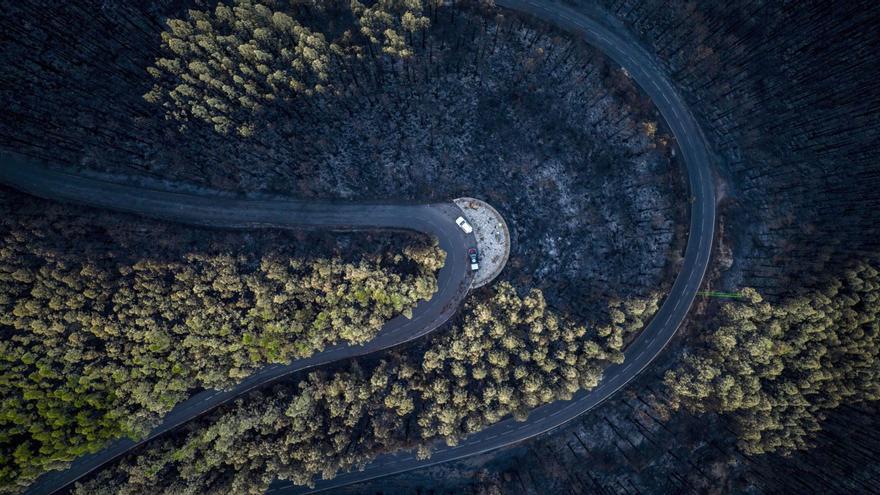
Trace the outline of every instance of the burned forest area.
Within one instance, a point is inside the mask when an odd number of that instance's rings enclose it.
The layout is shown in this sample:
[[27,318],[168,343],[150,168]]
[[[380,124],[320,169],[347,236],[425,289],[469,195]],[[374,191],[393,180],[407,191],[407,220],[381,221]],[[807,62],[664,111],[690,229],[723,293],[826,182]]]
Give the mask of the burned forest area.
[[[875,81],[880,8],[871,1],[497,0],[25,0],[4,3],[0,16],[0,388],[0,493],[138,494],[219,493],[457,494],[878,493],[880,486],[880,92]],[[490,266],[482,251],[504,254],[501,273],[489,283],[470,285],[475,272]],[[497,226],[473,221],[461,198],[478,198],[497,214]]]

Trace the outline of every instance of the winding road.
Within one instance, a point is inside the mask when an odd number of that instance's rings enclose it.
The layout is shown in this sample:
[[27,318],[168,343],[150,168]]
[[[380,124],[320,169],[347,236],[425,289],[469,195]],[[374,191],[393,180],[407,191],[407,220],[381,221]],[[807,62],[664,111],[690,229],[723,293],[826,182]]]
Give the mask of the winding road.
[[[207,412],[245,392],[302,369],[391,347],[427,334],[448,320],[466,293],[472,279],[462,252],[476,243],[472,236],[465,236],[453,222],[458,210],[453,204],[409,205],[362,204],[243,199],[187,194],[116,184],[46,169],[14,156],[0,155],[0,182],[40,197],[107,208],[198,225],[229,228],[311,228],[336,230],[383,229],[415,230],[435,236],[449,256],[438,277],[439,290],[430,301],[417,305],[410,320],[399,317],[388,322],[374,340],[363,346],[334,346],[315,356],[284,366],[270,366],[257,372],[227,392],[205,391],[178,405],[147,438],[154,437]],[[268,491],[274,495],[312,493],[488,452],[532,437],[561,426],[602,403],[635,378],[663,350],[687,315],[701,284],[710,259],[715,221],[715,194],[709,146],[696,121],[679,94],[666,78],[655,57],[642,47],[629,32],[610,15],[595,6],[580,6],[576,9],[557,3],[532,0],[496,0],[497,6],[530,15],[583,37],[628,71],[631,77],[652,99],[674,135],[688,171],[691,204],[689,237],[681,270],[660,309],[639,337],[625,350],[625,363],[608,367],[600,384],[591,391],[580,391],[570,400],[556,402],[534,409],[525,423],[508,418],[470,436],[457,446],[436,445],[431,459],[420,461],[410,452],[380,456],[361,471],[341,474],[329,481],[318,481],[314,489],[293,486],[288,482],[274,482]],[[121,439],[99,453],[77,459],[68,470],[46,474],[29,488],[28,494],[49,494],[59,491],[139,444]]]
[[58,491],[139,445],[216,408],[255,388],[264,386],[296,371],[393,347],[421,337],[436,329],[450,318],[468,292],[473,276],[466,253],[468,248],[477,246],[474,234],[467,235],[453,222],[462,211],[453,203],[418,205],[312,202],[289,200],[263,200],[178,193],[104,181],[50,169],[15,155],[0,152],[0,182],[38,197],[104,208],[200,226],[227,228],[282,228],[348,231],[384,229],[417,231],[436,237],[441,248],[447,253],[446,262],[437,275],[438,290],[429,301],[423,301],[416,306],[410,319],[400,316],[388,321],[372,341],[358,346],[338,344],[308,358],[294,361],[287,365],[270,365],[259,370],[228,391],[206,390],[177,405],[144,440],[137,442],[127,439],[115,441],[99,452],[79,458],[66,470],[47,473],[29,487],[27,494],[50,494]]
[[271,495],[291,495],[317,492],[484,453],[514,444],[564,425],[602,403],[635,378],[665,347],[686,317],[704,277],[711,255],[716,213],[716,201],[710,148],[696,120],[681,97],[666,77],[655,56],[649,53],[628,30],[608,13],[596,6],[580,6],[576,9],[553,1],[529,0],[495,0],[496,6],[532,16],[583,37],[587,42],[600,49],[629,73],[632,78],[652,99],[676,139],[688,172],[690,198],[681,198],[691,202],[689,235],[683,263],[670,292],[655,316],[634,342],[626,349],[624,364],[607,367],[603,379],[597,387],[589,391],[580,391],[569,401],[559,401],[537,408],[531,412],[527,421],[521,422],[508,418],[472,435],[453,448],[438,442],[430,459],[419,461],[412,452],[383,455],[366,466],[364,470],[341,474],[331,480],[318,481],[314,489],[294,486],[288,481],[277,481],[268,489]]

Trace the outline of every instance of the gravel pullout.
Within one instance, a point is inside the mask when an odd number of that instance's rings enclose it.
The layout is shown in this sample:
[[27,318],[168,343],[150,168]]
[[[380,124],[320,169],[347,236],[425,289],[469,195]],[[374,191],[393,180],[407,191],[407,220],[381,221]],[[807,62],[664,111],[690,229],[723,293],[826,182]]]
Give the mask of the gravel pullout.
[[455,199],[454,203],[462,210],[464,216],[473,228],[477,240],[480,267],[473,280],[471,287],[473,289],[486,285],[496,278],[502,271],[509,257],[511,246],[511,236],[505,220],[497,210],[487,203],[478,199],[466,197]]

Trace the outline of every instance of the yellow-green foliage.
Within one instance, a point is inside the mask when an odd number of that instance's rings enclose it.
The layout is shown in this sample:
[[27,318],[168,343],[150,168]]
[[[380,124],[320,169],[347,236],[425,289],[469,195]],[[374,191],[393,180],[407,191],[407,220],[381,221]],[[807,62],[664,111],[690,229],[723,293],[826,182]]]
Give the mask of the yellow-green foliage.
[[825,287],[777,304],[766,303],[753,289],[744,290],[748,301],[727,303],[724,307],[716,329],[705,332],[696,349],[686,355],[678,368],[666,374],[666,383],[674,397],[695,413],[713,411],[729,416],[738,434],[740,449],[751,454],[779,451],[784,453],[809,447],[812,435],[820,429],[824,413],[845,401],[880,400],[880,274],[873,263],[861,263],[830,282]]
[[[183,122],[195,119],[210,123],[215,130],[224,134],[234,131],[243,136],[252,135],[256,126],[253,117],[269,105],[338,90],[336,72],[342,70],[341,60],[362,57],[366,51],[376,56],[373,47],[393,57],[406,58],[413,55],[406,42],[406,35],[428,27],[430,21],[422,15],[422,0],[379,0],[368,7],[356,0],[333,5],[346,7],[344,12],[324,12],[324,1],[304,2],[276,0],[235,0],[230,4],[220,2],[213,11],[190,10],[186,19],[172,19],[167,22],[168,29],[162,33],[162,46],[167,56],[158,58],[148,71],[157,81],[144,97],[147,101],[163,105],[168,116]],[[311,26],[318,16],[328,33],[332,27],[350,18],[350,25],[332,41],[319,29],[305,25],[296,18],[308,11]]]
[[[387,319],[409,311],[420,300],[429,299],[436,289],[435,270],[443,263],[444,253],[434,246],[412,246],[399,253],[362,259],[354,264],[336,258],[294,258],[282,247],[266,249],[259,253],[234,254],[190,242],[194,238],[175,240],[160,230],[149,236],[155,224],[120,221],[92,224],[55,206],[42,210],[39,216],[15,212],[24,206],[0,202],[0,456],[0,486],[26,482],[42,472],[102,446],[107,440],[125,435],[137,435],[198,387],[227,387],[267,363],[282,363],[309,355],[334,342],[362,343],[371,339]],[[124,231],[145,229],[128,240]]]
[[522,420],[533,407],[570,396],[575,390],[594,388],[608,362],[620,362],[625,332],[640,329],[656,308],[656,296],[630,304],[613,303],[610,309],[623,308],[623,320],[594,329],[573,322],[547,308],[541,292],[535,289],[522,298],[508,283],[499,284],[490,298],[466,305],[460,323],[432,342],[421,357],[416,354],[396,355],[379,363],[370,373],[355,365],[335,373],[315,372],[297,386],[283,386],[247,397],[228,409],[191,425],[186,436],[162,441],[77,489],[77,494],[114,493],[174,493],[183,487],[197,493],[264,493],[273,478],[288,479],[299,485],[310,484],[317,476],[332,477],[339,470],[347,470],[364,463],[380,453],[408,447],[418,447],[420,455],[429,455],[428,445],[440,438],[451,444],[510,413]]

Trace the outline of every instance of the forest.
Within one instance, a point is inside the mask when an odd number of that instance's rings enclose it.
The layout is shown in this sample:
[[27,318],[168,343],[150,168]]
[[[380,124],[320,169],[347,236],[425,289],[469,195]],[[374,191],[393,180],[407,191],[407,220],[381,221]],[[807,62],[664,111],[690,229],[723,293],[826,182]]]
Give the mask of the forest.
[[123,215],[53,204],[4,190],[0,199],[0,358],[0,486],[23,485],[48,468],[57,468],[76,457],[100,449],[110,438],[141,436],[175,405],[198,389],[230,387],[259,367],[306,357],[336,342],[361,343],[369,341],[389,318],[409,312],[417,302],[430,299],[436,289],[436,274],[446,254],[422,239],[389,242],[386,250],[358,255],[315,256],[314,249],[295,248],[299,240],[280,233],[254,234],[247,240],[241,234],[193,229]]
[[[664,360],[672,369],[654,370],[639,379],[630,389],[579,421],[547,437],[526,443],[508,460],[479,459],[475,464],[487,466],[476,473],[464,468],[458,477],[447,476],[446,488],[480,493],[605,492],[719,492],[723,493],[813,491],[820,487],[833,493],[872,493],[878,488],[876,464],[870,461],[879,452],[876,441],[880,348],[877,305],[880,276],[877,258],[854,263],[814,289],[801,291],[778,303],[765,302],[754,289],[743,289],[744,298],[721,304],[718,313],[694,323],[694,339],[686,345],[683,353]],[[387,493],[402,493],[435,476],[425,471],[397,481],[386,481]]]
[[[593,48],[543,24],[473,2],[377,2],[357,16],[348,2],[220,2],[217,7],[158,1],[90,8],[91,0],[60,4],[30,0],[16,4],[4,30],[15,35],[7,48],[10,79],[21,83],[0,94],[0,99],[19,124],[0,128],[0,143],[30,156],[51,160],[61,157],[72,166],[114,173],[154,177],[236,191],[268,191],[301,197],[420,201],[442,201],[465,196],[486,199],[508,219],[515,237],[508,280],[520,289],[541,288],[552,305],[587,319],[611,297],[644,297],[668,281],[686,237],[686,205],[674,199],[687,193],[682,172],[653,106],[623,72]],[[285,44],[259,40],[280,28],[321,38],[328,53],[322,92],[301,94],[289,88],[291,77],[302,90],[315,84],[314,72],[281,71],[288,84],[272,83],[276,69],[315,54],[284,36]],[[194,105],[213,109],[207,101],[227,106],[226,118],[255,130],[247,139],[232,129],[225,133],[186,110]],[[388,53],[385,34],[372,40],[362,32],[365,24],[378,22],[401,35],[408,56]],[[228,36],[261,50],[265,76],[241,53],[227,49]],[[259,94],[259,109],[229,99],[247,92],[246,84]],[[44,18],[32,33],[21,31],[14,18]],[[408,32],[402,21],[409,4],[422,27]],[[197,23],[224,37],[209,44]],[[183,84],[199,90],[190,97],[173,91]],[[224,56],[238,65],[233,72],[222,72]],[[189,65],[203,63],[207,74],[191,73]],[[161,68],[168,64],[182,67],[178,75]],[[82,40],[77,51],[63,39]],[[256,75],[238,73],[240,65]],[[221,81],[226,89],[209,89]],[[71,91],[51,91],[61,85]]]
[[[516,245],[504,290],[476,294],[474,307],[491,307],[497,297],[551,308],[547,331],[574,341],[547,357],[545,335],[502,336],[504,326],[494,329],[492,344],[479,339],[483,328],[470,328],[471,350],[495,366],[476,366],[453,341],[454,366],[442,345],[424,359],[435,366],[414,377],[394,374],[368,398],[381,425],[396,406],[419,427],[386,449],[409,447],[440,437],[452,441],[511,412],[524,418],[530,408],[597,383],[602,363],[619,362],[623,336],[607,325],[626,322],[619,304],[638,315],[653,313],[685,236],[678,226],[684,210],[671,199],[684,185],[652,106],[622,73],[591,48],[523,19],[497,16],[479,5],[411,2],[292,2],[239,0],[185,9],[173,2],[92,5],[89,1],[50,5],[34,0],[14,5],[1,19],[10,38],[4,54],[13,81],[0,95],[14,126],[0,124],[0,143],[16,152],[93,171],[237,191],[265,191],[311,197],[443,200],[472,193],[515,213]],[[69,433],[49,447],[31,443],[8,455],[19,459],[4,478],[19,485],[117,436],[137,436],[195,387],[226,387],[262,364],[304,356],[334,341],[364,342],[393,314],[402,313],[435,290],[432,273],[443,259],[433,246],[417,244],[365,260],[307,259],[260,248],[253,257],[226,251],[181,250],[181,236],[172,236],[166,248],[180,256],[155,260],[72,262],[83,254],[71,251],[66,283],[50,285],[36,298],[64,300],[81,286],[89,291],[73,327],[56,327],[59,339],[99,325],[82,344],[84,358],[70,354],[73,370],[82,358],[101,363],[77,372],[115,394],[98,394],[106,427]],[[316,473],[355,466],[354,460],[380,452],[367,440],[356,455],[303,464],[293,474],[266,470],[305,483]],[[30,284],[44,279],[22,275],[11,284],[10,302],[27,309]],[[496,401],[494,413],[477,408],[486,380],[496,384],[484,393]],[[516,102],[508,115],[496,120],[486,109],[508,100]],[[36,422],[39,435],[56,430],[54,412]],[[31,415],[21,415],[7,440],[13,446]],[[11,323],[18,332],[42,313],[32,310]],[[10,366],[31,366],[20,362],[30,341],[11,352]],[[131,324],[137,329],[135,342],[114,342]],[[509,163],[498,175],[473,163]],[[48,363],[56,373],[68,366],[61,356]],[[599,322],[598,336],[574,321]],[[526,393],[505,383],[508,379],[528,383]],[[558,224],[541,221],[551,212],[566,219]],[[24,30],[15,18],[41,20]],[[207,363],[178,371],[178,361]],[[460,406],[458,413],[448,409],[446,394]],[[319,402],[314,414],[316,422],[328,407]],[[535,250],[549,250],[558,256],[534,257]],[[380,275],[396,267],[407,276]],[[104,336],[104,322],[119,330]],[[448,390],[426,388],[428,379]],[[619,189],[630,191],[626,201],[619,200]],[[132,376],[128,361],[142,367]],[[508,363],[519,363],[508,378]],[[551,113],[533,111],[551,104]],[[29,246],[10,254],[17,259]],[[322,295],[310,300],[309,288]]]
[[698,5],[685,2],[602,0],[610,12],[627,23],[631,30],[652,47],[699,117],[721,159],[719,165],[726,176],[729,197],[723,220],[738,263],[729,275],[732,283],[757,289],[762,295],[785,296],[789,288],[816,283],[815,279],[836,273],[846,264],[878,253],[878,230],[876,142],[880,127],[876,112],[880,99],[867,68],[877,59],[872,48],[878,34],[878,11],[871,1],[853,1],[840,6],[831,2],[814,2],[800,7],[761,0]]
[[[602,1],[655,51],[699,117],[719,154],[728,196],[721,220],[732,267],[719,271],[715,286],[727,289],[753,287],[763,301],[753,306],[709,310],[712,319],[693,328],[715,328],[719,339],[726,339],[732,324],[744,333],[736,342],[765,338],[786,343],[771,348],[765,364],[731,352],[722,363],[711,353],[701,355],[684,343],[684,364],[668,363],[674,373],[690,369],[693,359],[722,376],[736,377],[750,367],[765,374],[749,388],[719,388],[721,383],[704,377],[681,388],[706,400],[700,421],[716,424],[716,438],[727,436],[741,453],[754,457],[731,471],[739,484],[774,490],[876,491],[877,454],[880,444],[865,422],[877,405],[875,277],[878,233],[877,138],[880,133],[880,98],[868,67],[877,63],[876,44],[880,12],[872,2],[788,4],[760,1],[697,5],[680,2]],[[852,421],[853,429],[844,442],[840,425]],[[689,410],[689,399],[671,394]],[[689,332],[686,338],[705,342]]]
[[466,305],[461,322],[426,345],[422,352],[395,353],[369,366],[354,361],[333,372],[314,372],[297,384],[286,384],[242,398],[233,405],[188,425],[185,432],[154,442],[75,489],[78,494],[113,493],[263,493],[274,478],[289,479],[300,485],[310,485],[317,476],[331,478],[337,471],[355,468],[381,453],[406,448],[418,448],[419,456],[428,457],[435,439],[453,445],[466,435],[509,414],[524,421],[533,407],[568,397],[578,389],[594,387],[600,379],[605,362],[621,362],[625,339],[641,329],[657,308],[657,298],[610,302],[607,311],[611,318],[591,326],[579,325],[548,308],[539,290],[522,297],[506,282],[493,289],[491,299]]
[[[5,56],[12,82],[0,94],[10,120],[0,124],[0,143],[23,154],[117,176],[137,176],[236,191],[266,191],[312,197],[444,200],[461,195],[483,196],[511,215],[516,237],[510,271],[503,275],[519,298],[538,293],[557,319],[623,324],[613,301],[657,301],[668,281],[686,234],[680,227],[685,208],[671,199],[683,189],[683,178],[652,106],[624,74],[593,49],[543,25],[467,3],[377,2],[257,2],[245,0],[184,8],[173,2],[92,5],[88,0],[61,4],[33,0],[14,5],[1,21],[10,37]],[[119,329],[138,324],[146,336],[136,346],[120,348],[120,360],[133,348],[150,381],[127,392],[136,411],[125,409],[100,437],[74,442],[82,453],[115,436],[136,434],[189,392],[182,389],[228,385],[262,364],[308,354],[333,340],[364,341],[391,312],[401,312],[434,289],[427,275],[437,259],[434,248],[419,246],[403,254],[411,278],[376,281],[388,294],[362,306],[367,295],[354,284],[338,297],[336,312],[287,310],[301,294],[291,293],[290,276],[308,276],[320,288],[394,264],[384,256],[379,263],[321,261],[318,280],[308,263],[294,268],[270,251],[258,259],[228,253],[190,254],[160,263],[130,263],[130,274],[111,269],[108,284],[133,284],[145,294],[132,294],[111,320]],[[514,346],[527,345],[515,378],[529,381],[528,395],[510,397],[510,387],[496,387],[504,402],[485,418],[470,405],[455,416],[422,413],[424,437],[453,439],[511,412],[523,418],[530,407],[596,384],[603,363],[620,359],[592,345],[567,350],[565,365],[543,365],[544,355],[527,348],[538,343],[507,338],[505,352],[484,350],[485,357],[506,364]],[[31,471],[7,475],[19,482],[70,459],[74,446],[60,446],[61,457],[21,450],[20,456]],[[179,377],[154,354],[189,352],[213,365]],[[191,316],[194,305],[215,306],[224,306],[212,318]],[[501,119],[486,111],[502,101],[515,102]],[[460,379],[465,364],[432,371]],[[191,286],[200,299],[168,297]],[[14,22],[16,18],[40,20],[28,30]],[[474,303],[491,304],[493,294],[482,292]],[[419,390],[419,385],[405,382],[393,392]],[[504,163],[498,173],[474,163]],[[538,374],[525,365],[535,361],[545,368]],[[476,376],[484,380],[491,369],[476,368]],[[278,325],[263,325],[269,314],[280,320]],[[479,385],[461,384],[461,390],[481,390]],[[109,289],[90,287],[101,298]],[[535,251],[547,251],[555,255],[536,258]],[[562,222],[543,222],[549,214]]]
[[701,332],[702,337],[693,344],[694,350],[686,352],[677,368],[667,372],[664,380],[673,401],[696,413],[716,412],[730,417],[741,451],[750,455],[779,451],[785,453],[808,448],[828,411],[845,403],[880,400],[880,273],[877,261],[852,267],[820,289],[774,304],[766,302],[752,289],[744,289],[745,301],[728,304],[713,322],[718,328]]
[[[621,397],[552,436],[527,443],[518,452],[484,458],[485,469],[461,465],[458,478],[447,465],[443,484],[435,481],[440,472],[427,470],[384,480],[386,493],[403,493],[417,489],[527,493],[561,492],[638,493],[693,491],[876,493],[880,476],[876,360],[875,288],[871,288],[878,249],[877,178],[880,95],[873,80],[880,13],[873,2],[715,2],[604,0],[600,2],[653,52],[701,122],[718,155],[722,199],[716,257],[708,287],[738,294],[750,286],[761,303],[704,299],[656,364]],[[741,324],[744,334],[734,333],[737,344],[771,338],[784,340],[787,345],[767,349],[772,361],[761,363],[744,354],[712,352],[704,334],[716,334],[722,347]],[[669,383],[695,400],[678,396],[663,383],[667,376],[689,378],[695,362],[715,376],[692,377],[693,383]],[[767,374],[744,391],[741,384],[723,388],[750,366]],[[597,2],[575,0],[566,2],[577,9],[594,9]],[[805,365],[820,367],[803,371],[812,381],[795,380]],[[781,414],[790,414],[797,420],[780,426]],[[828,335],[807,333],[817,328],[832,328]],[[363,493],[376,486],[368,484],[355,487]],[[784,401],[790,391],[799,406]],[[866,283],[850,282],[851,275]]]
[[[362,465],[380,454],[407,448],[426,458],[439,441],[450,445],[509,414],[522,421],[532,408],[594,386],[655,311],[678,266],[687,233],[687,191],[673,139],[653,106],[623,70],[572,35],[483,2],[278,0],[100,2],[27,0],[8,5],[1,17],[4,71],[0,78],[0,147],[73,168],[241,192],[270,192],[303,197],[437,202],[468,195],[491,201],[510,223],[514,246],[500,283],[472,294],[453,323],[410,347],[324,367],[249,394],[140,449],[76,487],[77,493],[261,493],[276,476],[303,485]],[[878,492],[878,414],[878,151],[880,95],[873,80],[880,11],[868,0],[845,2],[565,0],[576,9],[604,8],[651,50],[697,117],[716,154],[719,209],[717,248],[703,289],[733,292],[732,300],[700,299],[677,337],[651,367],[625,391],[570,426],[471,464],[426,470],[351,488],[351,493],[432,490],[530,493],[771,492]],[[432,295],[444,254],[421,238],[198,231],[112,214],[49,205],[3,190],[0,302],[2,416],[0,490],[17,491],[39,474],[120,436],[136,436],[196,389],[229,386],[265,364],[306,356],[336,342],[367,342],[385,321]]]

